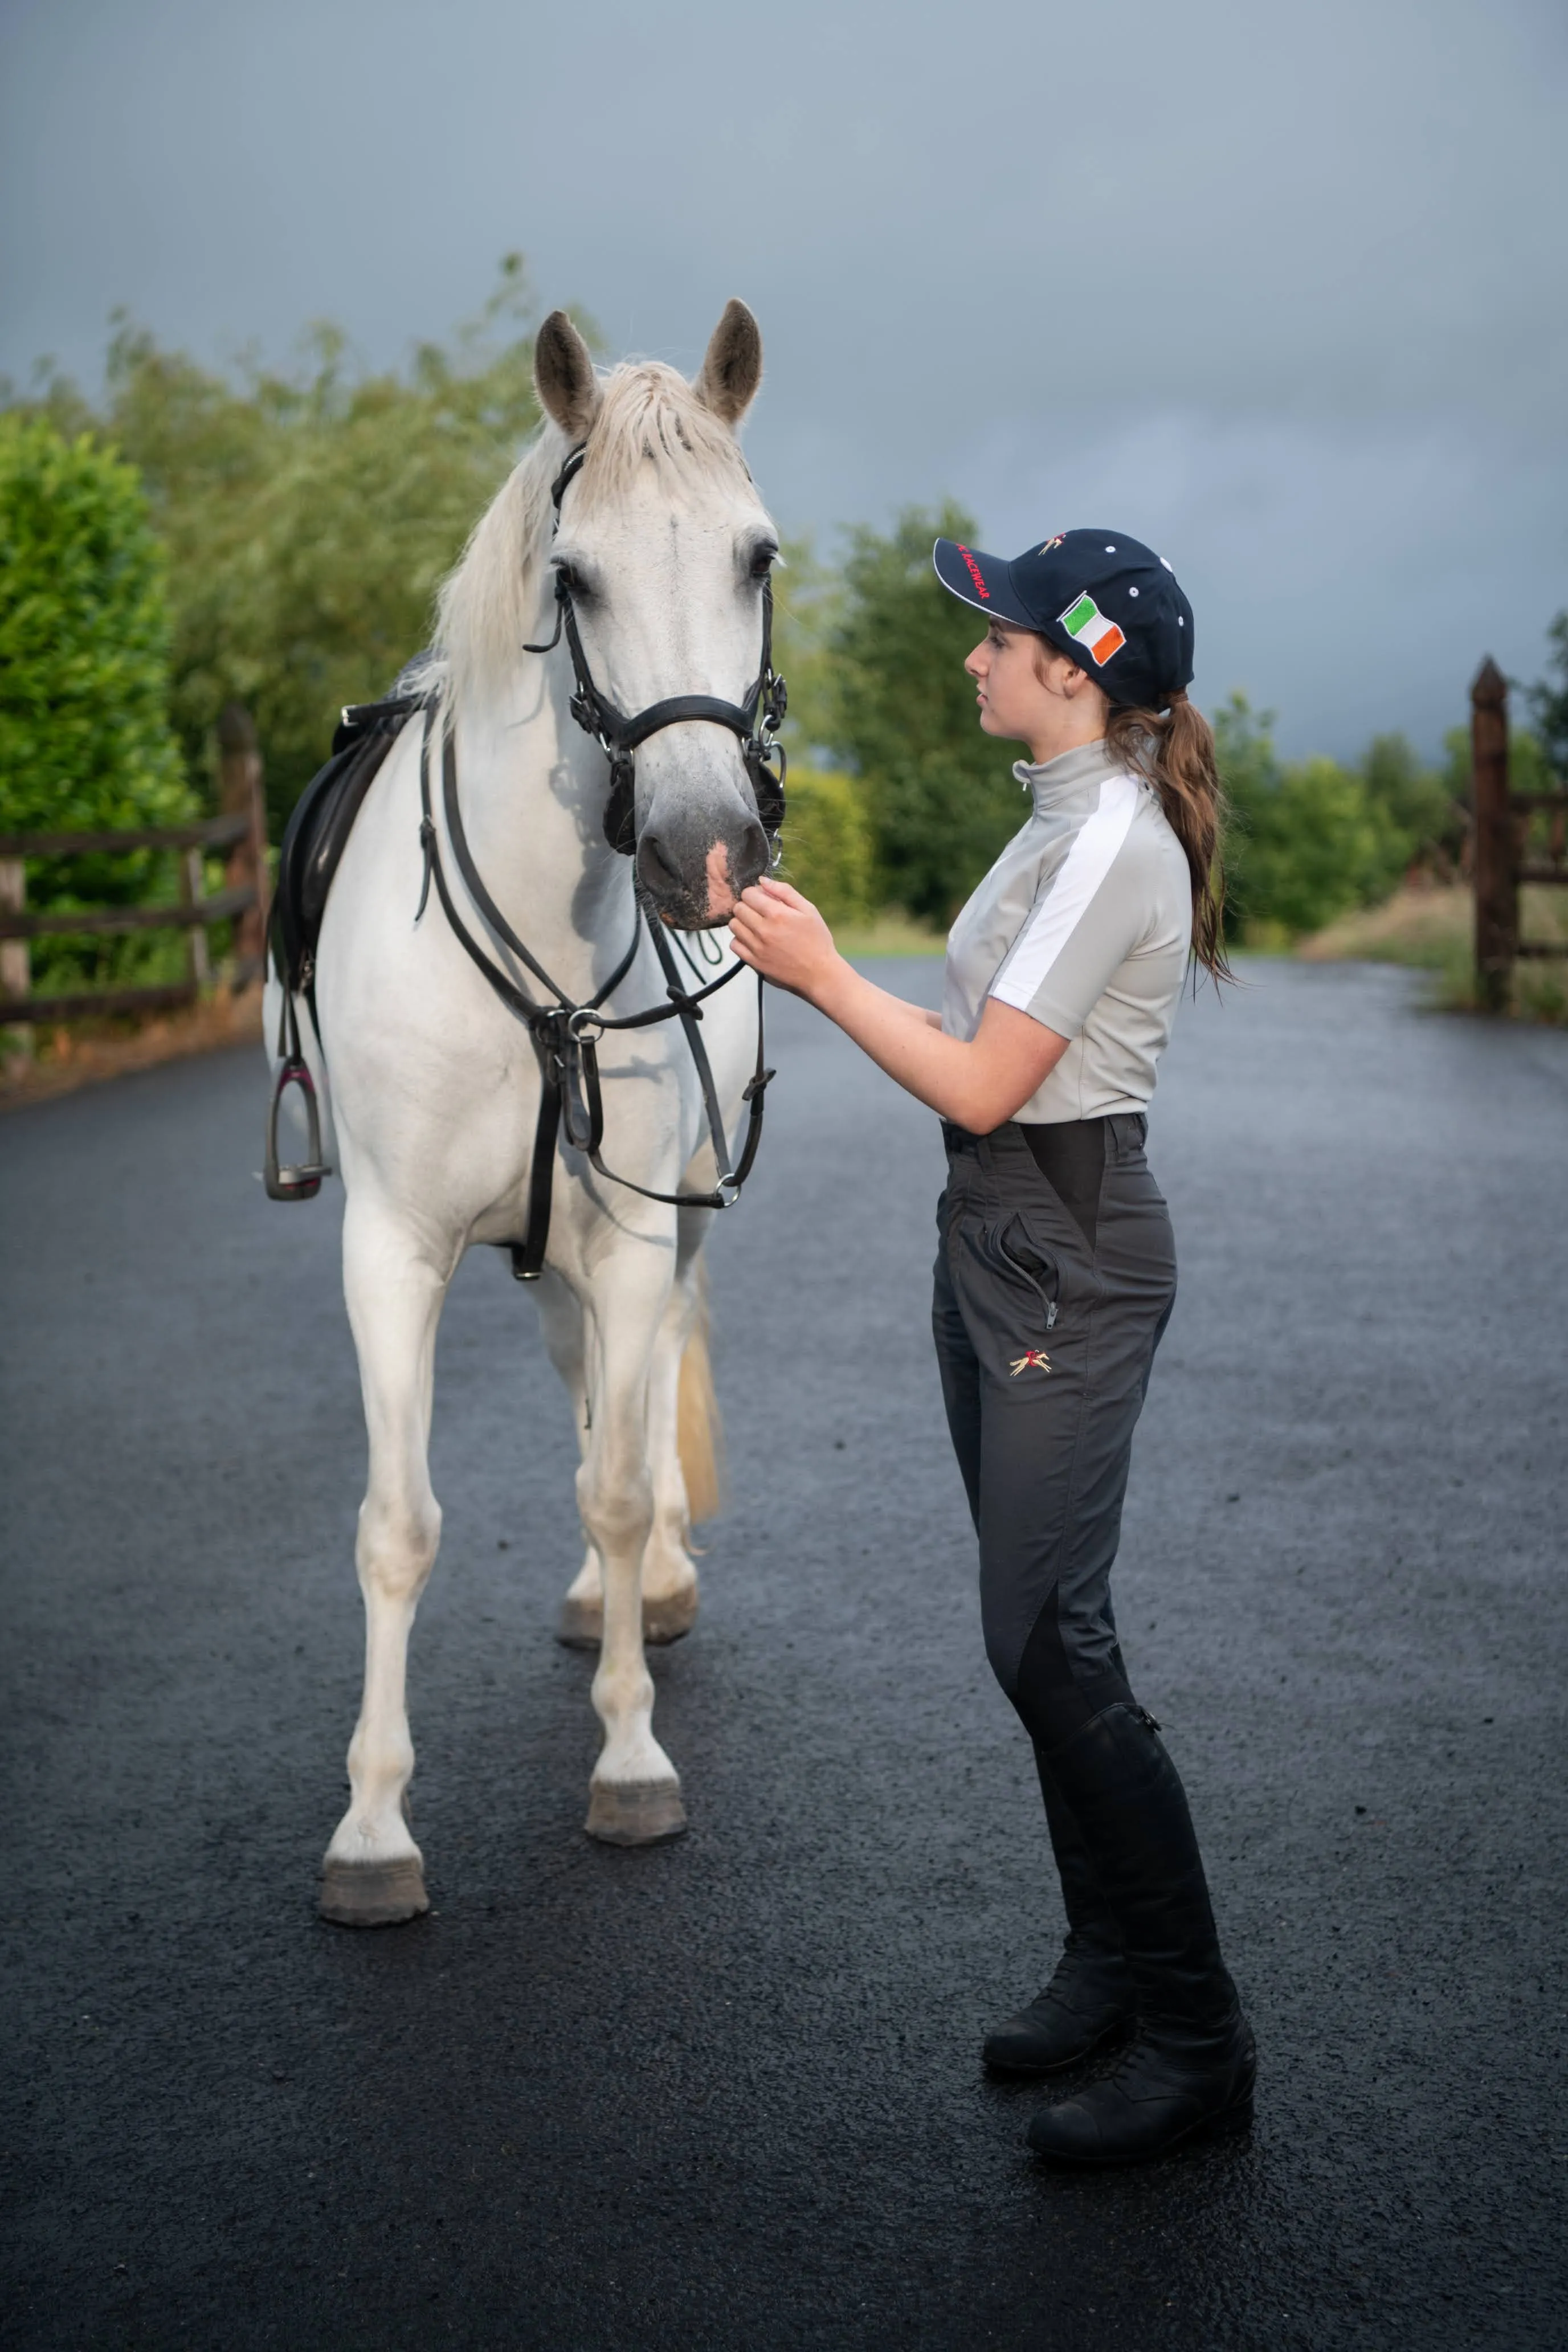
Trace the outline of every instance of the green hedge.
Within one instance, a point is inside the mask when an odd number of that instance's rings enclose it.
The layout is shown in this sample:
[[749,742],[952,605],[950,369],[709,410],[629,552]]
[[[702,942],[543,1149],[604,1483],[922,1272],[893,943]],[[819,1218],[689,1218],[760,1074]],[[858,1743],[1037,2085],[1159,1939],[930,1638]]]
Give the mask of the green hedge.
[[5,830],[85,829],[176,822],[191,806],[168,717],[170,627],[164,554],[151,528],[145,498],[135,469],[85,434],[70,443],[47,421],[0,415],[0,827]]
[[[136,470],[86,433],[68,440],[46,419],[0,414],[0,832],[131,829],[178,822],[195,811],[168,716],[170,627],[164,553],[151,527],[147,503]],[[130,857],[29,863],[28,904],[38,908],[135,902],[174,895],[174,861],[147,853]],[[176,976],[184,967],[179,936],[156,934],[140,939],[62,938],[34,942],[32,961],[36,986]]]
[[788,774],[781,874],[816,904],[831,925],[864,921],[872,911],[874,856],[871,832],[859,786],[847,774],[795,763]]

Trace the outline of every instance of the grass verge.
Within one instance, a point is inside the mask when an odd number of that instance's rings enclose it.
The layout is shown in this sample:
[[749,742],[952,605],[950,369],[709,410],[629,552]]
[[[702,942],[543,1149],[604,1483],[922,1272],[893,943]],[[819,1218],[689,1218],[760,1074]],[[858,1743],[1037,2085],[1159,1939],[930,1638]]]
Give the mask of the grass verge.
[[888,909],[864,921],[842,923],[834,927],[835,943],[841,954],[850,958],[905,957],[933,957],[945,955],[946,935],[932,929],[899,909]]
[[[1432,1002],[1439,1009],[1469,1010],[1477,1008],[1473,951],[1474,906],[1470,888],[1463,885],[1403,888],[1384,905],[1349,914],[1322,930],[1295,943],[1294,954],[1309,961],[1352,960],[1388,962],[1431,971],[1434,977]],[[1568,891],[1529,887],[1521,893],[1521,933],[1525,940],[1561,943],[1563,960],[1522,961],[1515,967],[1514,1017],[1556,1024],[1568,1024]]]
[[237,996],[221,988],[208,1000],[188,1009],[139,1023],[130,1020],[89,1022],[38,1029],[30,1055],[6,1050],[5,1033],[0,1031],[0,1109],[49,1098],[83,1086],[186,1055],[261,1039],[261,988],[257,984]]

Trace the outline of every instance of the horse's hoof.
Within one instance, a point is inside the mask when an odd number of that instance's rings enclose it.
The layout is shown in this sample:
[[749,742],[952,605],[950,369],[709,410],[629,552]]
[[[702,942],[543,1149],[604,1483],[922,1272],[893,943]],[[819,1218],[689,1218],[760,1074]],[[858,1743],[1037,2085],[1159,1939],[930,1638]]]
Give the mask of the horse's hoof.
[[643,1601],[643,1626],[645,1643],[655,1645],[668,1645],[684,1638],[696,1623],[699,1608],[699,1587],[694,1583],[669,1595]]
[[563,1645],[576,1649],[596,1649],[601,1645],[603,1622],[602,1602],[597,1600],[580,1600],[569,1595],[563,1602],[555,1636]]
[[[694,1585],[688,1590],[658,1599],[645,1599],[642,1605],[644,1642],[652,1646],[667,1646],[687,1636],[696,1622],[699,1606],[699,1589]],[[567,1597],[563,1602],[555,1637],[564,1647],[595,1650],[602,1645],[603,1609],[601,1601]]]
[[329,1922],[347,1927],[374,1927],[403,1923],[425,1913],[429,1906],[419,1860],[406,1857],[385,1863],[345,1863],[329,1859],[324,1866],[319,1905],[321,1916]]
[[590,1809],[584,1827],[588,1834],[603,1842],[623,1846],[651,1844],[671,1839],[685,1832],[687,1822],[678,1782],[623,1783],[591,1781]]

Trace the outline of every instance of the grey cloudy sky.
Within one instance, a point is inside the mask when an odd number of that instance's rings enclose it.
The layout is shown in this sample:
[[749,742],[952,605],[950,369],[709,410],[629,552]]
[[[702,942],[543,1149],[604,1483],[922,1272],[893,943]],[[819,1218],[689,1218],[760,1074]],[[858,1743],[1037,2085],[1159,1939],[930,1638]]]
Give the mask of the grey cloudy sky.
[[506,249],[522,247],[543,300],[584,303],[611,344],[695,365],[725,296],[742,293],[763,320],[770,373],[747,443],[763,489],[787,530],[889,519],[900,504],[956,494],[1003,552],[1073,522],[1116,524],[1172,557],[1196,607],[1201,698],[1240,686],[1279,711],[1287,747],[1354,752],[1375,728],[1403,726],[1428,749],[1464,712],[1467,680],[1485,651],[1526,677],[1542,667],[1546,622],[1568,599],[1568,15],[1554,0],[1319,0],[1310,8],[1228,0],[992,0],[964,8],[942,0],[669,0],[536,7],[524,0],[4,0],[0,34],[0,368],[22,378],[41,352],[93,379],[113,306],[207,358],[252,340],[275,357],[312,316],[340,319],[369,359],[384,362],[477,310]]

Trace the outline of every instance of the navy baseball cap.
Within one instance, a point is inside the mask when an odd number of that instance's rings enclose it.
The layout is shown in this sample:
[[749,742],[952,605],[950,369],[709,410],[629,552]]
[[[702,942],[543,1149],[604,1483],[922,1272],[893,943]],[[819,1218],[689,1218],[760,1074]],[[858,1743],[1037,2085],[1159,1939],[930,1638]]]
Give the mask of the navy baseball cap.
[[943,587],[984,614],[1043,636],[1092,677],[1114,703],[1130,708],[1162,709],[1194,677],[1194,615],[1168,562],[1140,542],[1114,530],[1081,529],[1057,534],[1010,561],[980,552],[951,539],[936,540],[933,566]]

